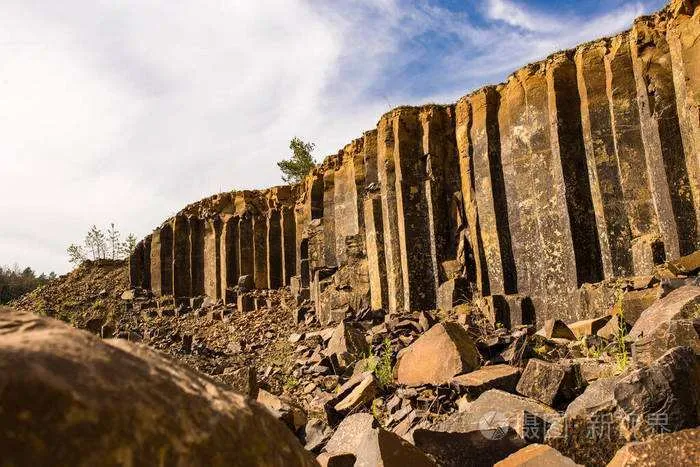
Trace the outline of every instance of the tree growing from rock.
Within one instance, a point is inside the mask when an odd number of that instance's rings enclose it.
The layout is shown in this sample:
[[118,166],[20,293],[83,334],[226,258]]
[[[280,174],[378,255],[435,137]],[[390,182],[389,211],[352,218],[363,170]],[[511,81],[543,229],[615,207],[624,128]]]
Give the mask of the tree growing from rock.
[[290,142],[289,148],[293,151],[291,158],[279,161],[277,164],[282,172],[282,179],[288,183],[297,183],[303,180],[304,178],[317,164],[311,154],[315,148],[315,144],[310,142],[305,142],[295,136]]
[[93,260],[111,259],[113,260],[122,259],[130,255],[135,248],[137,241],[136,237],[131,233],[122,241],[120,232],[116,227],[114,223],[110,223],[106,234],[94,224],[88,231],[82,245],[72,244],[67,248],[70,263],[77,265],[88,259]]

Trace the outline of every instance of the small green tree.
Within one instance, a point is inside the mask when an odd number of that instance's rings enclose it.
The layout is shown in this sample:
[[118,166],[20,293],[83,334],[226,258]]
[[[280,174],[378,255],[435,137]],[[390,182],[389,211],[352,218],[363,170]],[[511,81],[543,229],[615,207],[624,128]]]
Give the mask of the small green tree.
[[283,174],[282,178],[285,182],[292,183],[297,183],[303,180],[304,178],[317,164],[311,154],[315,147],[314,143],[309,143],[302,141],[299,137],[295,137],[291,140],[289,148],[292,150],[292,157],[278,162],[277,164]]

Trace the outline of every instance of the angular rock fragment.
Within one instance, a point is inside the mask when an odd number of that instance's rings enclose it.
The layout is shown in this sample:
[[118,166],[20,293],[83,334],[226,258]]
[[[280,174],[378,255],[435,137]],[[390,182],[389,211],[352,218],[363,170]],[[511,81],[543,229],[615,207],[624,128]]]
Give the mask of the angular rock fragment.
[[514,467],[518,466],[523,467],[539,467],[543,466],[552,467],[573,467],[580,466],[580,464],[576,464],[573,460],[563,455],[556,450],[548,446],[540,444],[532,444],[512,454],[503,460],[495,464],[494,467]]
[[465,330],[456,323],[450,322],[438,323],[420,337],[400,354],[394,372],[398,383],[403,385],[414,386],[425,384],[431,384],[436,385],[448,383],[457,375],[475,370],[480,366],[480,355],[474,343]]
[[331,454],[324,452],[319,455],[316,460],[321,467],[353,467],[356,461],[356,457],[352,454],[348,453],[343,453]]
[[307,424],[307,417],[304,410],[290,402],[284,400],[277,396],[259,388],[257,402],[264,406],[272,414],[279,420],[284,422],[293,432],[297,432]]
[[453,379],[451,384],[459,388],[461,392],[466,392],[472,396],[476,396],[490,389],[497,389],[509,392],[514,392],[517,383],[520,376],[520,369],[513,366],[502,364],[494,365],[484,366],[477,370],[472,372],[457,376]]
[[257,372],[255,367],[249,366],[250,367],[238,368],[226,368],[221,376],[221,379],[232,387],[236,391],[253,399],[257,398],[259,388],[257,382]]
[[341,412],[349,411],[369,403],[374,399],[378,388],[376,380],[372,374],[368,374],[362,380],[349,394],[334,406],[334,411]]
[[482,429],[495,429],[507,427],[513,429],[518,436],[528,442],[541,442],[550,426],[560,418],[557,411],[537,401],[498,390],[489,390],[479,396],[476,400],[462,404],[458,413],[452,415],[434,427],[435,431],[458,432],[467,432]]
[[651,333],[638,339],[632,343],[632,356],[636,364],[649,365],[654,361],[662,356],[665,352],[674,347],[685,346],[692,348],[698,356],[700,353],[700,318],[692,320],[675,320],[663,323]]
[[532,398],[550,406],[558,406],[571,400],[583,391],[586,381],[581,377],[580,370],[577,364],[569,363],[551,363],[536,359],[530,359],[518,383],[517,388],[518,393]]
[[598,331],[604,327],[610,320],[611,316],[602,317],[579,321],[568,324],[569,329],[573,332],[576,338],[580,339],[585,336],[591,336],[596,335]]
[[326,348],[323,353],[328,356],[335,356],[339,365],[344,368],[369,353],[369,346],[365,338],[363,330],[358,326],[352,323],[343,322],[335,328]]
[[561,339],[576,340],[576,336],[570,328],[563,321],[556,319],[549,319],[545,321],[544,327],[537,332],[537,334],[550,339]]
[[467,303],[471,297],[470,285],[468,280],[462,276],[457,278],[451,279],[441,284],[438,289],[437,305],[440,310],[447,312],[452,311],[453,307],[460,304]]
[[657,301],[643,312],[630,331],[629,336],[632,340],[646,335],[653,334],[656,329],[666,322],[677,319],[691,319],[696,317],[700,308],[700,287],[691,285],[685,286],[673,291],[665,297]]

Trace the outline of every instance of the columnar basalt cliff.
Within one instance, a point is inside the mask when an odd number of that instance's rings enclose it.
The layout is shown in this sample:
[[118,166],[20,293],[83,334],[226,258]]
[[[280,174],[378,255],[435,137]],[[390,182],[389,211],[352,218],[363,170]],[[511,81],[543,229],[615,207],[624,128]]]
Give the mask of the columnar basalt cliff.
[[240,276],[249,276],[257,289],[289,287],[302,298],[312,299],[321,322],[332,322],[369,307],[391,311],[433,309],[480,296],[492,308],[492,319],[511,325],[551,318],[593,317],[586,307],[596,300],[594,288],[582,286],[618,277],[648,274],[659,263],[693,252],[700,243],[700,11],[697,0],[675,1],[658,14],[638,19],[631,30],[560,53],[516,71],[504,84],[482,88],[460,99],[456,104],[398,108],[382,116],[376,127],[329,158],[299,185],[220,194],[187,207],[140,242],[130,260],[132,285],[177,298],[202,296],[235,303]]

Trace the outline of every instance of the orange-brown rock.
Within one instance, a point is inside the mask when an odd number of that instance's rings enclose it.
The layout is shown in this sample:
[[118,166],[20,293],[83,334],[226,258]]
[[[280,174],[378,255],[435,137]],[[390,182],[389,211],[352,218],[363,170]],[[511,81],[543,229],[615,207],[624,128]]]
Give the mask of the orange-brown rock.
[[467,333],[459,324],[452,322],[443,322],[435,325],[401,353],[394,370],[397,382],[404,385],[439,384],[448,383],[457,375],[475,370],[480,366],[480,355],[474,343]]
[[20,313],[2,313],[0,317],[0,413],[0,444],[3,448],[2,459],[7,465],[161,465],[317,465],[312,456],[304,450],[289,430],[258,405],[203,376],[172,362],[157,352],[120,340],[106,341],[53,320]]

